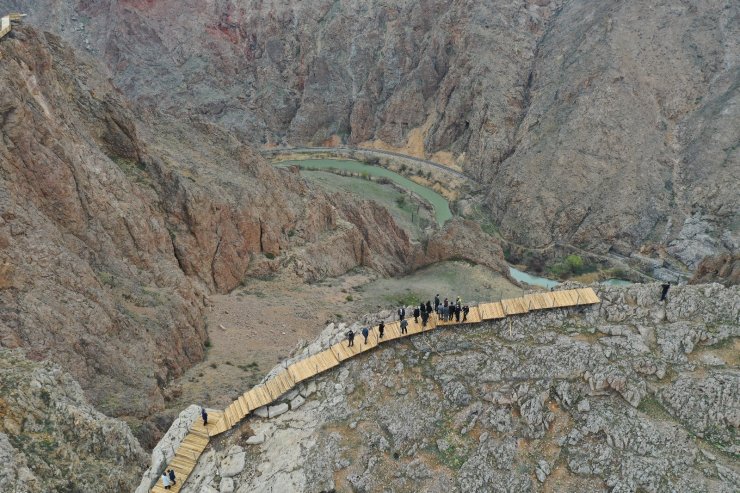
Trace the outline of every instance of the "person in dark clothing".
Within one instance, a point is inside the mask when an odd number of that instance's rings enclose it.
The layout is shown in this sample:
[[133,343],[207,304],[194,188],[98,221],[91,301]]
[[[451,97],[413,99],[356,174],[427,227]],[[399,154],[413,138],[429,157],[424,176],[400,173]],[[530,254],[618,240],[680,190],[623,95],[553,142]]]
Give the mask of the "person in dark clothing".
[[348,347],[352,347],[354,344],[354,339],[355,335],[354,331],[350,329],[347,333]]
[[660,296],[660,301],[664,301],[665,300],[670,287],[670,284],[665,283],[661,285],[662,289],[661,298]]
[[422,326],[425,327],[426,327],[429,317],[429,312],[425,311],[423,311],[422,313],[421,311]]
[[449,306],[449,302],[447,298],[445,298],[443,304],[444,307],[448,307]]
[[426,310],[425,304],[422,301],[419,306],[419,308],[420,314],[425,312]]
[[364,338],[364,343],[366,344],[368,343],[369,329],[366,327],[365,326],[362,330],[362,334]]
[[172,485],[176,485],[176,477],[175,473],[173,469],[168,470],[168,474],[170,481]]
[[429,315],[431,315],[432,311],[432,307],[430,301],[428,300],[426,304],[426,310]]
[[384,336],[384,332],[385,326],[383,321],[381,321],[378,326],[379,334],[379,338],[383,338]]
[[408,321],[404,319],[404,320],[401,321],[400,325],[402,334],[406,334],[407,332]]
[[434,308],[435,312],[439,313],[438,310],[439,304],[440,306],[440,301],[439,294],[437,294],[434,299]]
[[416,307],[413,312],[414,322],[417,323],[418,323],[418,319],[420,315],[420,311],[418,307]]
[[206,426],[208,425],[208,415],[204,407],[202,407],[201,410],[201,416],[203,420],[203,425]]
[[404,308],[403,306],[399,308],[398,311],[399,320],[404,320],[405,316],[405,306]]
[[455,313],[455,318],[456,322],[460,322],[460,319],[461,309],[460,305],[455,305],[454,309]]
[[463,318],[463,322],[467,321],[467,316],[470,310],[468,305],[464,305],[462,308]]

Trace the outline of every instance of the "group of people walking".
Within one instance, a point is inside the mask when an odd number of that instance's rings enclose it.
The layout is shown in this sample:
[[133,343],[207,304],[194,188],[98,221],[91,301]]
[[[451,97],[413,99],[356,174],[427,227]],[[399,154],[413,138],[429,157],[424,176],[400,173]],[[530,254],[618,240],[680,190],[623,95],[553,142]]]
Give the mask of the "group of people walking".
[[176,476],[174,470],[170,469],[162,474],[162,481],[164,489],[171,489],[171,485],[172,486],[176,485]]
[[[470,309],[468,305],[463,304],[461,297],[457,297],[454,303],[447,298],[441,301],[438,293],[434,299],[434,304],[433,306],[431,300],[414,307],[411,313],[415,323],[419,323],[419,319],[421,319],[422,327],[426,327],[431,317],[434,313],[439,321],[448,322],[453,320],[456,322],[465,322]],[[406,307],[402,306],[397,309],[398,318],[400,322],[400,328],[401,334],[408,334],[408,324]],[[349,348],[354,346],[354,339],[356,334],[351,328],[346,334]],[[370,331],[370,327],[363,327],[360,332],[364,338],[365,345],[367,344]],[[378,339],[384,338],[385,324],[381,320],[378,326]]]

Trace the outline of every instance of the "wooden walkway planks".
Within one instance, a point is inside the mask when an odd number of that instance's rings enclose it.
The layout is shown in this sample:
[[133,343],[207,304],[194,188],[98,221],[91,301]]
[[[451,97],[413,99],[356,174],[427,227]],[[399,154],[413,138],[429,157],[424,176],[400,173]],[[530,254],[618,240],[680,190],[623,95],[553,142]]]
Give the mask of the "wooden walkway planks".
[[155,493],[178,492],[194,468],[200,455],[208,444],[210,437],[227,431],[256,409],[270,404],[301,382],[338,365],[342,362],[386,342],[402,337],[429,331],[439,327],[463,324],[473,324],[488,320],[502,319],[508,316],[553,308],[588,305],[601,302],[592,288],[575,289],[531,294],[516,298],[471,307],[466,322],[440,321],[435,314],[431,316],[426,327],[422,328],[421,321],[415,323],[412,318],[408,320],[408,333],[401,335],[399,321],[387,323],[384,338],[379,339],[377,326],[372,328],[366,345],[361,333],[356,335],[353,347],[348,347],[346,339],[322,351],[292,364],[263,383],[252,388],[230,404],[223,412],[209,411],[209,424],[206,428],[199,419],[193,424],[189,433],[180,445],[167,467],[175,470],[179,482],[169,490],[164,490],[160,478],[151,491]]
[[174,469],[177,480],[177,484],[166,490],[163,486],[160,477],[151,491],[155,493],[179,492],[188,477],[197,464],[199,458],[209,443],[209,429],[215,427],[217,422],[221,421],[223,413],[213,410],[208,410],[209,418],[209,424],[206,428],[198,417],[192,425],[188,433],[178,447],[173,458],[172,458],[167,466],[166,470]]
[[0,18],[0,40],[12,30],[12,22],[19,21],[27,15],[24,14],[12,13],[7,15]]
[[0,19],[0,39],[10,32],[11,30],[11,23],[10,18],[9,16],[5,16],[1,18]]

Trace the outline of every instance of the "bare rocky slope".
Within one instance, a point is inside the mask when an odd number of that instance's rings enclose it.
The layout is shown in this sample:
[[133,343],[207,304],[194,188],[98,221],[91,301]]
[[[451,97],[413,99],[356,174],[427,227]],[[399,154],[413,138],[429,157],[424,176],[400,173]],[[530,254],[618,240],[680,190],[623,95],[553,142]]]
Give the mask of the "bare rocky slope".
[[[299,386],[270,409],[270,420],[259,410],[241,425],[210,443],[183,492],[444,492],[523,491],[634,492],[734,492],[740,488],[739,435],[740,419],[740,288],[713,284],[672,288],[666,303],[659,302],[660,285],[650,284],[619,288],[599,288],[601,305],[539,312],[472,327],[447,328],[383,345]],[[342,337],[345,325],[329,326],[312,346],[328,345]],[[183,423],[177,422],[154,459],[183,437]],[[146,491],[151,477],[146,475],[138,491]],[[190,409],[180,419],[197,419]]]
[[146,454],[125,423],[102,414],[89,404],[76,380],[54,363],[29,361],[19,350],[0,349],[0,491],[7,493],[89,492],[98,491],[121,492],[132,491],[146,458]]
[[[182,122],[153,111],[134,110],[92,61],[79,57],[59,37],[20,26],[0,42],[0,324],[0,345],[10,348],[23,348],[30,359],[57,361],[78,380],[96,407],[111,415],[148,418],[164,408],[163,386],[203,357],[206,337],[202,313],[208,293],[230,291],[249,275],[267,275],[281,268],[308,280],[341,274],[356,266],[367,266],[383,274],[407,272],[411,268],[458,255],[505,271],[501,249],[473,223],[453,222],[428,245],[412,244],[387,211],[373,202],[361,202],[348,195],[329,195],[308,187],[296,172],[274,170],[242,142],[209,123]],[[467,241],[462,255],[455,248],[458,240]],[[137,436],[157,437],[143,429]]]
[[558,243],[573,244],[597,252],[630,253],[640,248],[677,259],[693,270],[703,257],[738,250],[739,91],[738,2],[723,0],[696,2],[652,1],[595,2],[587,0],[455,1],[405,0],[399,2],[314,0],[297,2],[215,0],[115,1],[1,0],[0,7],[28,11],[31,22],[38,22],[105,60],[116,83],[135,100],[179,116],[205,118],[260,144],[378,143],[431,155],[445,151],[462,163],[467,174],[487,185],[490,213],[506,239],[530,247],[546,247]]

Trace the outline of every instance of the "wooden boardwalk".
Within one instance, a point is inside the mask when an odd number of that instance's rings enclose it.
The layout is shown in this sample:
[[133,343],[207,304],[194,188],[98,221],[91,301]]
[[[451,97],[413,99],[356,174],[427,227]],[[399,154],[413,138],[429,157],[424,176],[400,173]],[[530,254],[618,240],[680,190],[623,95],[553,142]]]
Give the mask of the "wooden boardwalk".
[[0,18],[0,40],[12,30],[12,21],[18,21],[25,17],[25,14],[12,13],[7,15]]
[[406,334],[401,334],[400,321],[386,324],[384,337],[380,339],[377,326],[373,327],[365,344],[363,335],[357,334],[351,348],[345,339],[324,350],[293,363],[263,383],[254,387],[237,398],[222,412],[209,412],[209,425],[205,428],[198,419],[177,450],[167,469],[174,468],[178,484],[165,491],[160,478],[151,491],[155,493],[178,492],[198,462],[198,458],[207,445],[210,438],[229,430],[253,411],[275,401],[298,384],[338,365],[342,362],[364,352],[369,351],[381,344],[400,338],[433,330],[438,327],[480,323],[539,310],[589,305],[601,302],[591,287],[532,294],[471,307],[466,321],[442,321],[433,316],[425,327],[409,318]]

